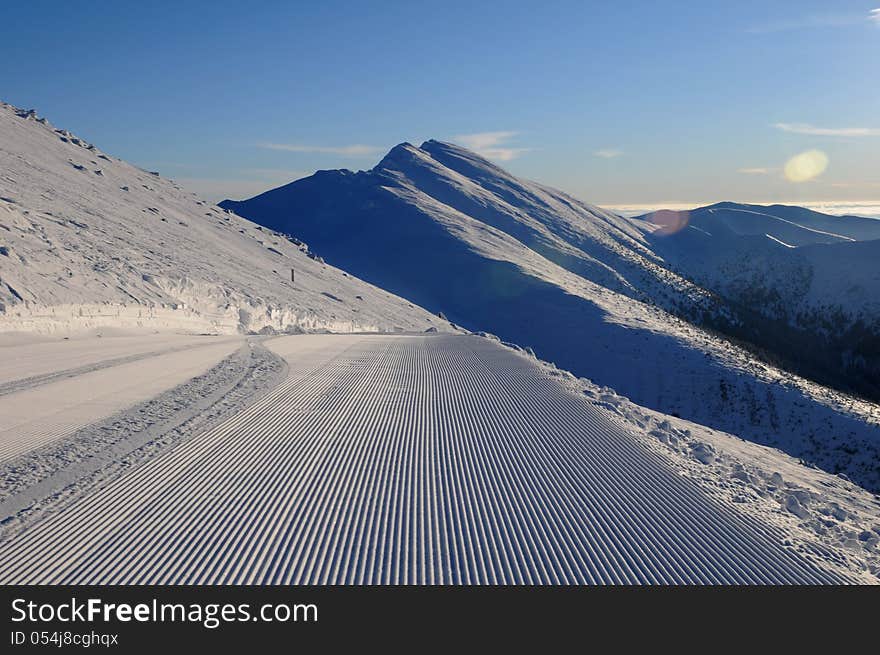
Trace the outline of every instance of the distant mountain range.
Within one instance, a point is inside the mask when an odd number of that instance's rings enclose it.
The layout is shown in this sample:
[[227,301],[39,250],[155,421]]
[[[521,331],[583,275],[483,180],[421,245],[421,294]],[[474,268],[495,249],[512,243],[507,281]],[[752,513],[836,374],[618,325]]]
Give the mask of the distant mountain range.
[[674,270],[725,300],[738,319],[730,322],[707,316],[707,323],[727,333],[757,345],[785,361],[796,370],[827,383],[850,389],[880,399],[880,220],[848,216],[831,216],[799,207],[743,205],[732,203],[720,203],[686,212],[657,211],[634,219],[647,236],[653,250]]
[[[877,267],[869,265],[872,254],[880,254],[880,220],[848,216],[832,216],[799,207],[746,205],[725,202],[684,212],[661,211],[637,217],[633,220],[648,236],[652,249],[670,265],[702,284],[733,298],[759,282],[767,293],[776,290],[790,313],[794,302],[802,312],[812,307],[835,307],[854,318],[880,316],[879,273]],[[806,268],[809,278],[797,290],[788,288],[792,279],[802,277],[804,272]]]
[[[869,219],[831,217],[798,208],[721,204],[684,213],[658,213],[629,219],[585,203],[559,191],[515,177],[484,158],[457,146],[432,140],[419,145],[399,144],[370,171],[323,171],[241,202],[225,201],[220,205],[270,229],[300,236],[323,254],[328,261],[471,330],[485,330],[515,344],[532,347],[538,356],[631,397],[635,402],[781,448],[833,471],[845,472],[866,486],[880,489],[880,430],[875,419],[865,420],[877,407],[823,388],[791,373],[796,370],[837,387],[874,394],[880,354],[869,350],[878,331],[872,306],[857,299],[871,297],[874,270],[867,266],[876,244],[864,239],[880,238],[880,223]],[[833,274],[834,248],[852,255],[855,283]],[[843,343],[843,333],[859,338]]]

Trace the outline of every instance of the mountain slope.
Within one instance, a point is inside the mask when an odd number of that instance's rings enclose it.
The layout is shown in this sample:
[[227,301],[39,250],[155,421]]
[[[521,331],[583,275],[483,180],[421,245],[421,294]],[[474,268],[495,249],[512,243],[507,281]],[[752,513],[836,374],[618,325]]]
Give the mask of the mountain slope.
[[[852,317],[880,317],[880,307],[876,300],[880,295],[876,267],[871,266],[872,254],[880,252],[880,220],[847,216],[832,216],[797,207],[742,205],[727,202],[683,212],[661,211],[634,218],[633,224],[646,234],[652,250],[688,278],[696,279],[701,285],[730,296],[737,294],[737,287],[749,286],[741,280],[762,278],[766,289],[775,288],[784,305],[801,304],[800,309],[835,306]],[[837,260],[839,268],[829,264]]]
[[297,240],[268,230],[207,203],[168,180],[114,158],[33,113],[3,104],[0,112],[0,331],[67,332],[73,330],[112,327],[228,333],[267,330],[417,330],[448,325],[419,308],[324,263]]
[[221,205],[270,228],[300,234],[336,264],[471,329],[494,332],[505,340],[532,347],[540,357],[623,393],[639,403],[783,449],[832,470],[846,472],[866,486],[880,489],[880,431],[872,404],[858,402],[763,363],[745,352],[666,311],[699,317],[705,314],[736,320],[727,305],[668,266],[639,225],[539,185],[517,179],[482,158],[457,146],[430,141],[420,146],[399,144],[371,171],[324,171],[242,202],[224,201]]
[[742,319],[737,325],[716,322],[715,327],[771,350],[814,378],[863,393],[875,399],[880,398],[880,247],[880,221],[866,218],[829,216],[798,207],[720,204],[684,212],[659,211],[632,220],[645,233],[652,248],[670,268],[725,299]]
[[[385,230],[392,239],[395,229],[417,230],[407,237],[418,237],[417,228],[401,217],[410,206],[438,217],[447,215],[446,226],[474,220],[481,231],[491,227],[493,235],[510,238],[555,265],[634,299],[651,300],[667,306],[701,306],[712,303],[709,297],[700,289],[658,264],[659,259],[650,249],[644,234],[626,219],[537,184],[519,180],[484,159],[460,147],[431,140],[418,148],[407,143],[394,147],[372,171],[354,173],[350,171],[320,171],[313,176],[267,192],[246,202],[248,216],[263,225],[277,227],[289,224],[288,214],[308,213],[313,218],[307,227],[313,241],[323,243],[333,250],[357,244],[372,221],[395,222],[396,227]],[[245,205],[225,200],[221,205],[232,210]],[[356,222],[347,219],[356,213],[364,218]],[[381,275],[385,266],[375,266],[375,274]],[[394,212],[385,211],[388,203],[394,206]],[[345,257],[358,256],[357,252],[346,253]]]

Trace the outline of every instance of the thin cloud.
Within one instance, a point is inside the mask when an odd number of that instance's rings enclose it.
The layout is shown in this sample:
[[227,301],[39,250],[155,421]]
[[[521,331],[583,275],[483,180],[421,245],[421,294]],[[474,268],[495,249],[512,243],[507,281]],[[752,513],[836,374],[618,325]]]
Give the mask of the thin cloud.
[[[776,198],[771,200],[745,199],[750,204],[764,205],[777,204],[800,206],[828,214],[862,216],[880,219],[880,202],[874,201],[817,201],[789,200]],[[622,215],[632,217],[663,209],[678,211],[688,210],[718,202],[719,198],[711,200],[684,202],[672,202],[660,201],[648,204],[633,204],[623,205],[605,204],[600,206]]]
[[824,213],[836,215],[844,215],[868,217],[880,219],[880,203],[873,201],[822,201],[810,202],[795,201],[784,204],[794,204],[802,206]]
[[514,131],[496,131],[453,136],[453,141],[487,158],[500,161],[510,161],[531,150],[527,148],[519,148],[503,147],[519,133]]
[[869,20],[870,20],[880,25],[880,8],[877,8],[870,11],[869,16]]
[[266,143],[260,143],[258,146],[265,149],[303,153],[309,153],[330,154],[354,158],[375,156],[384,150],[379,147],[360,144],[355,144],[343,146],[320,146],[300,144]]
[[607,159],[611,159],[619,157],[623,155],[623,151],[618,149],[608,148],[610,149],[602,149],[598,150],[593,153],[596,157]]
[[805,123],[775,123],[774,127],[785,132],[815,136],[867,137],[870,136],[880,136],[880,128],[855,127],[837,128],[820,127]]
[[[864,24],[865,19],[864,14],[825,14],[805,16],[755,25],[746,29],[746,33],[757,34],[767,34],[808,29],[846,27],[860,24]],[[878,10],[873,10],[869,18],[875,20],[874,13]]]
[[737,172],[741,174],[754,175],[765,175],[770,174],[776,170],[776,169],[764,167],[747,167],[738,169]]

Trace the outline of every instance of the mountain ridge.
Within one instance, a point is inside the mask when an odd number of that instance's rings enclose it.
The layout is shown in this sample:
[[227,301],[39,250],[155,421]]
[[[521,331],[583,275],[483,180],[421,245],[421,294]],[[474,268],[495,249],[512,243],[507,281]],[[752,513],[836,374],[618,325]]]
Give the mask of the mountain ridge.
[[829,384],[835,384],[880,400],[880,273],[874,263],[880,260],[880,221],[869,218],[827,215],[804,208],[780,205],[771,206],[747,205],[726,202],[686,211],[651,213],[631,219],[643,230],[655,251],[663,257],[669,267],[727,301],[742,319],[736,323],[709,319],[708,324],[730,335],[775,351],[795,370]]

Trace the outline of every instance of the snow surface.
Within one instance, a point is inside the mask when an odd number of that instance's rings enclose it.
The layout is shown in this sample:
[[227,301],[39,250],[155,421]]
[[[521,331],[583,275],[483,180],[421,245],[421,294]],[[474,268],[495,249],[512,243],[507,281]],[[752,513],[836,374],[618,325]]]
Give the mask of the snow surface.
[[247,343],[207,371],[159,394],[28,451],[0,464],[0,535],[0,539],[25,528],[34,521],[61,508],[71,498],[88,493],[98,484],[153,457],[159,452],[218,424],[257,400],[286,376],[287,368],[283,360],[259,345],[259,340],[266,337],[249,337]]
[[[172,348],[170,340],[164,350],[154,352],[148,357],[140,357],[110,366],[61,371],[61,375],[43,379],[44,383],[0,396],[0,464],[26,452],[68,435],[80,428],[100,420],[141,401],[146,400],[201,374],[242,346],[241,338],[219,337],[202,337],[200,342]],[[13,353],[0,349],[13,357],[20,371],[27,370],[27,362],[45,360],[42,350]],[[81,348],[87,352],[82,358],[71,353],[70,359],[80,360],[90,356],[93,345],[89,340],[64,342],[72,352]]]
[[832,557],[798,547],[778,523],[757,520],[720,498],[712,498],[608,414],[600,402],[569,388],[532,358],[477,337],[315,336],[279,337],[269,345],[289,362],[288,379],[245,411],[122,474],[0,544],[0,583],[418,583],[422,584],[653,583],[817,583],[866,581],[864,575]]
[[[539,357],[624,394],[637,403],[782,450],[835,473],[843,473],[870,490],[880,491],[880,407],[834,391],[757,360],[755,356],[673,314],[725,316],[734,323],[738,316],[715,292],[703,288],[676,271],[643,221],[626,219],[535,183],[517,179],[483,158],[455,145],[429,141],[421,145],[399,144],[370,172],[324,171],[242,202],[220,203],[268,227],[300,234],[336,264],[472,330],[485,330],[536,352]],[[844,225],[834,234],[822,216],[806,219],[785,214],[772,220],[777,238],[836,241],[865,236],[880,226],[875,220],[827,218]],[[738,239],[760,239],[775,251],[788,250],[766,238],[768,218],[750,211],[734,213],[755,223]],[[710,239],[712,230],[728,229],[731,221],[709,214],[715,222],[686,230],[690,239]]]
[[103,337],[81,335],[73,339],[41,338],[24,340],[25,334],[16,334],[14,339],[9,339],[11,333],[0,334],[0,396],[16,391],[46,383],[51,380],[80,374],[128,362],[222,340],[207,338],[203,335],[161,334],[120,335]]
[[[0,354],[0,448],[11,449],[0,465],[0,582],[878,582],[880,499],[845,479],[804,465],[797,456],[880,490],[880,409],[791,375],[670,314],[681,308],[724,316],[731,308],[673,262],[646,221],[626,219],[506,172],[463,148],[434,141],[396,147],[372,172],[326,171],[234,206],[265,225],[209,205],[158,175],[127,165],[28,111],[0,106]],[[735,239],[811,258],[811,267],[833,266],[835,247],[854,253],[853,275],[860,275],[872,256],[861,222],[838,224],[776,208]],[[418,304],[468,327],[488,329],[605,386],[569,374],[495,337],[304,335],[266,342],[288,363],[260,347],[264,337],[194,335],[313,331],[446,331],[458,329]],[[722,227],[691,224],[686,232],[705,239]],[[664,415],[632,403],[608,387],[683,418]],[[407,301],[332,266],[338,263]],[[748,220],[765,209],[745,207]]]
[[63,334],[112,329],[222,333],[313,330],[352,331],[449,329],[447,325],[419,308],[324,263],[296,239],[263,228],[199,199],[173,182],[120,161],[65,130],[56,129],[44,119],[4,103],[0,105],[0,332]]
[[[554,377],[570,391],[581,393],[604,409],[630,434],[666,460],[680,475],[690,478],[705,492],[720,502],[735,505],[737,509],[764,524],[775,526],[786,534],[784,543],[851,571],[863,574],[863,581],[877,583],[880,578],[880,496],[868,492],[847,480],[808,466],[778,450],[746,441],[738,437],[644,408],[606,387],[600,387],[585,379],[579,379],[547,362],[539,362],[547,374]],[[522,351],[512,344],[504,344],[509,348]],[[498,340],[494,335],[482,334],[487,338]]]

